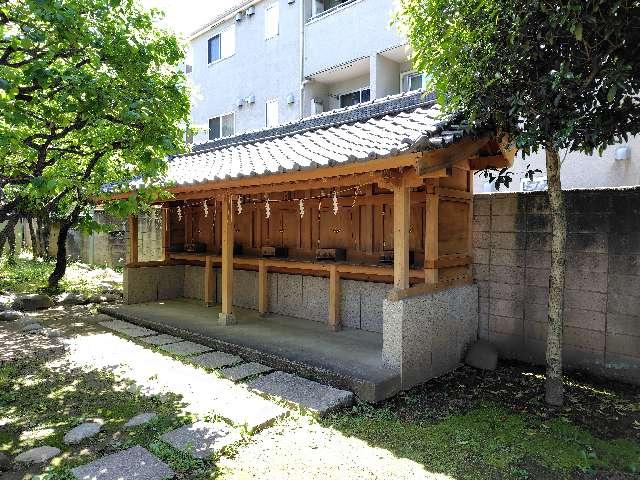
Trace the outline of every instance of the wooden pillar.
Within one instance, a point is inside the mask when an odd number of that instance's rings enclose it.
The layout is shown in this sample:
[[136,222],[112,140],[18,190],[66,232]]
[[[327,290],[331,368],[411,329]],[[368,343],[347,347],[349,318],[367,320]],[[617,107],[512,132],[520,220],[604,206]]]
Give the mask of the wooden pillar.
[[259,271],[258,269],[258,308],[260,315],[265,315],[268,311],[268,299],[269,295],[268,288],[268,270],[265,259],[260,259],[258,262]]
[[329,283],[329,305],[328,326],[331,331],[338,331],[342,329],[340,314],[340,301],[341,297],[340,288],[340,274],[337,269],[337,265],[330,265],[329,272],[330,272]]
[[409,240],[410,218],[410,188],[402,184],[394,189],[393,197],[394,249],[394,288],[398,290],[409,288]]
[[229,196],[225,196],[222,202],[221,222],[222,232],[222,249],[221,254],[222,260],[221,307],[221,311],[219,315],[219,323],[223,325],[227,325],[235,323],[233,312],[233,252],[234,232],[231,213],[231,200]]
[[138,264],[138,217],[134,215],[129,215],[128,219],[129,241],[129,264]]
[[163,262],[168,263],[170,259],[169,255],[170,251],[170,241],[171,243],[170,234],[170,216],[169,218],[170,211],[168,207],[162,207],[162,227],[163,235],[162,239],[163,243],[162,252],[162,256]]
[[204,274],[204,302],[205,306],[211,306],[215,304],[215,272],[213,268],[213,257],[209,256],[206,256]]
[[434,284],[438,282],[438,269],[437,264],[439,256],[438,245],[439,238],[438,235],[438,215],[439,207],[438,184],[438,179],[428,179],[426,186],[425,231],[425,263],[424,267],[425,277],[425,283]]

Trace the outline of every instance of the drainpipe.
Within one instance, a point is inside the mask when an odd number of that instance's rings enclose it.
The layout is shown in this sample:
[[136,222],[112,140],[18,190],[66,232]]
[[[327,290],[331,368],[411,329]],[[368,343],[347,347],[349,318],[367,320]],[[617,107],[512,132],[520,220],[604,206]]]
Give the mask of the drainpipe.
[[300,84],[299,115],[299,119],[302,119],[304,115],[304,86],[305,82],[304,75],[304,28],[305,24],[304,19],[304,8],[305,0],[299,0],[300,5],[299,24],[299,40],[300,44],[299,51]]

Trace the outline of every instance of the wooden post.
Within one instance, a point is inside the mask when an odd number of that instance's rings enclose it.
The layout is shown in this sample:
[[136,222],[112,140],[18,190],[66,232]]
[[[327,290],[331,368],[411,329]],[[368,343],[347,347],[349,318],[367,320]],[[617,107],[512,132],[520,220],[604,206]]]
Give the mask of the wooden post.
[[410,217],[410,188],[402,184],[394,189],[393,199],[394,247],[394,288],[397,290],[402,290],[409,287],[409,239]]
[[342,329],[342,326],[340,316],[340,301],[341,297],[340,288],[340,275],[336,265],[330,265],[329,272],[330,272],[329,283],[329,305],[328,326],[331,331],[338,331]]
[[129,264],[134,265],[138,263],[138,217],[134,215],[129,215],[128,219],[129,239]]
[[213,256],[206,256],[205,264],[204,277],[204,302],[205,306],[209,307],[215,304],[215,273],[213,269]]
[[170,226],[169,207],[162,207],[162,217],[163,241],[162,254],[163,262],[168,263],[170,259],[169,257],[170,243]]
[[438,271],[437,262],[439,257],[438,244],[438,213],[439,207],[438,184],[438,179],[428,179],[426,186],[425,230],[425,283],[429,283],[434,284],[438,282]]
[[258,272],[258,308],[260,315],[266,315],[268,311],[268,298],[269,294],[268,289],[268,270],[265,259],[260,259],[258,262],[259,271]]
[[222,202],[222,214],[221,218],[222,236],[222,249],[221,254],[222,260],[221,307],[221,311],[219,315],[219,323],[223,325],[227,325],[235,323],[233,312],[233,253],[234,231],[231,214],[231,201],[229,196],[225,196]]

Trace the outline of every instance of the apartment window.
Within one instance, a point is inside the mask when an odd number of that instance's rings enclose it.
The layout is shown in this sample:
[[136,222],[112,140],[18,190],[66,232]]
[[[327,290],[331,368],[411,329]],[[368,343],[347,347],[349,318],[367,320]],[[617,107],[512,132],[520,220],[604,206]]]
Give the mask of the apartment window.
[[279,103],[277,99],[273,99],[266,102],[266,127],[272,127],[279,125]]
[[235,125],[235,120],[234,113],[227,114],[215,117],[209,119],[209,140],[213,140],[234,135]]
[[279,32],[279,3],[273,3],[266,7],[265,14],[265,38],[268,39],[278,36]]
[[417,90],[424,88],[426,81],[426,77],[423,73],[413,72],[406,72],[401,75],[401,91],[406,92]]
[[340,107],[345,107],[355,105],[360,103],[365,102],[370,100],[370,89],[368,88],[367,88],[339,95]]
[[235,52],[235,27],[234,25],[208,39],[208,63],[210,64],[219,60],[232,56]]
[[341,5],[353,2],[354,0],[312,0],[312,16],[320,15],[325,12],[335,8]]

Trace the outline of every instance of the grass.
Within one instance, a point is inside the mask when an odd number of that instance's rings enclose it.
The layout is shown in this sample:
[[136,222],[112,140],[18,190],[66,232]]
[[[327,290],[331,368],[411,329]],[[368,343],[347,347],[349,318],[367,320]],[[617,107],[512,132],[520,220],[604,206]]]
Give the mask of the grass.
[[[87,463],[98,457],[137,445],[141,445],[160,456],[176,471],[194,478],[213,468],[207,461],[193,460],[188,456],[157,440],[160,435],[193,420],[181,413],[182,403],[177,395],[149,396],[138,394],[128,382],[117,381],[111,373],[100,370],[93,371],[73,370],[53,370],[42,363],[0,364],[0,450],[12,456],[29,448],[46,444],[59,448],[64,452],[55,459],[42,478],[48,480],[64,480],[70,478],[70,469],[77,465]],[[63,437],[66,432],[82,422],[93,418],[101,418],[104,422],[102,430],[97,437],[79,446],[64,445]],[[129,430],[124,430],[123,425],[130,418],[142,412],[155,412],[158,416],[151,422]]]
[[59,290],[53,291],[48,288],[47,281],[55,265],[55,261],[37,258],[33,258],[29,253],[22,253],[13,265],[9,263],[7,257],[0,257],[0,290],[16,293],[40,293],[53,294],[62,291],[78,293],[89,295],[116,288],[121,280],[121,275],[114,270],[107,267],[95,266],[77,262],[68,263],[66,273],[60,283]]

